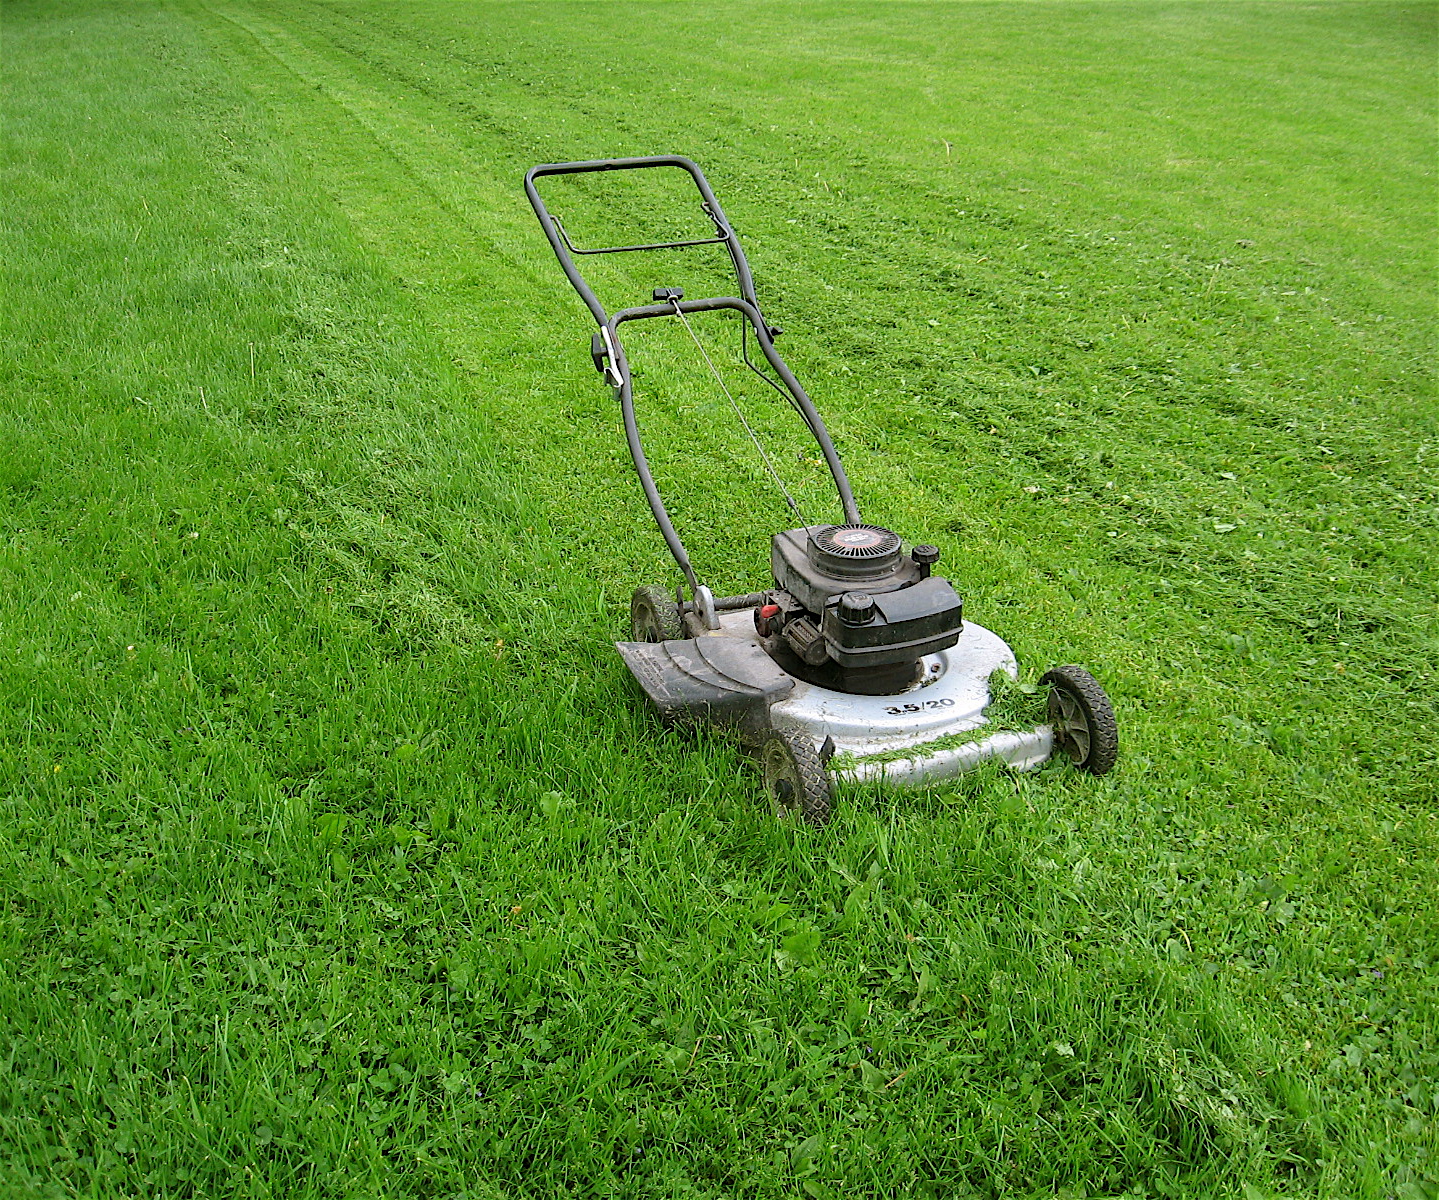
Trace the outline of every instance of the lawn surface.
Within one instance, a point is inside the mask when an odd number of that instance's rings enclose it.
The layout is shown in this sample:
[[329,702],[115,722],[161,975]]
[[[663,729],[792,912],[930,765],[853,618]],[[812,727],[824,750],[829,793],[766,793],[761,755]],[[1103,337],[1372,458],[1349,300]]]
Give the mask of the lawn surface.
[[[164,1197],[1303,1196],[1431,1199],[1439,1194],[1439,750],[1434,739],[1439,617],[1439,423],[1436,419],[1436,7],[1431,4],[323,4],[176,0],[161,4],[7,3],[3,18],[5,292],[0,335],[0,1194]],[[1057,661],[1088,664],[1113,695],[1124,745],[1118,769],[1097,781],[1059,764],[903,795],[850,790],[825,831],[784,826],[763,809],[749,764],[724,738],[661,731],[611,649],[634,585],[674,579],[625,457],[614,404],[588,363],[588,323],[522,198],[522,171],[540,161],[678,151],[704,164],[746,246],[781,347],[829,420],[867,518],[939,545],[971,617],[1009,639],[1031,677]],[[702,572],[723,592],[759,588],[783,505],[671,329],[633,334],[638,392],[658,471]],[[608,180],[547,193],[579,235],[665,228],[670,192]],[[814,520],[838,515],[781,410],[748,382],[743,399]],[[719,287],[704,253],[622,261],[601,273],[607,299],[634,302],[654,286]],[[697,331],[732,358],[734,330],[716,317]]]

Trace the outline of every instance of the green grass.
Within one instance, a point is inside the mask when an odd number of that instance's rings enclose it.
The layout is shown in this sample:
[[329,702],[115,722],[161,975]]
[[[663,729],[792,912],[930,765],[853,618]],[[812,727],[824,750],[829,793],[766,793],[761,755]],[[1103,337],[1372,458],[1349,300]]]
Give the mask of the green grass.
[[[5,286],[0,345],[0,1194],[54,1196],[1436,1196],[1439,1106],[1439,756],[1434,736],[1439,435],[1436,431],[1435,6],[1374,4],[678,5],[10,3],[5,7]],[[746,244],[783,350],[831,423],[867,517],[940,545],[971,617],[1009,639],[1028,670],[1083,661],[1106,682],[1121,719],[1121,765],[1099,782],[1057,764],[1018,778],[994,768],[912,795],[852,789],[824,832],[781,826],[759,805],[754,772],[723,738],[665,734],[645,712],[611,648],[633,585],[672,578],[625,457],[614,405],[588,365],[588,327],[521,195],[521,173],[540,160],[681,151],[704,164]],[[632,337],[657,465],[704,574],[725,591],[763,585],[764,537],[783,510],[669,330]],[[555,204],[578,232],[644,225],[662,196],[605,182]],[[780,443],[803,503],[824,510],[823,480],[761,392],[746,390],[755,420]],[[707,279],[703,260],[667,258],[605,275],[611,298]]]

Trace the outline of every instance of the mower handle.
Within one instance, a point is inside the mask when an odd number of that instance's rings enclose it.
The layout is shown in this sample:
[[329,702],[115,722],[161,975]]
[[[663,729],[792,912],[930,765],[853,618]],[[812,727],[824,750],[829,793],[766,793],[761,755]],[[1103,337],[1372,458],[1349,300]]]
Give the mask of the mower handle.
[[674,527],[655,481],[642,445],[634,407],[631,375],[618,332],[618,326],[629,321],[727,309],[736,311],[755,329],[756,339],[769,364],[782,381],[792,403],[819,446],[837,490],[846,521],[858,524],[861,518],[842,464],[822,419],[804,389],[777,351],[765,330],[760,313],[754,305],[742,298],[728,297],[686,301],[675,299],[669,303],[627,308],[616,313],[603,328],[617,381],[614,388],[620,406],[628,447],[651,512],[674,559],[695,593],[700,587],[683,543]]
[[[658,490],[642,446],[634,410],[630,373],[617,327],[628,321],[726,309],[736,310],[753,329],[760,350],[781,381],[781,387],[750,365],[791,401],[818,444],[836,486],[846,522],[859,523],[861,519],[845,472],[823,421],[802,386],[773,346],[773,339],[780,331],[767,323],[760,310],[749,266],[739,242],[700,167],[686,156],[668,155],[535,165],[525,174],[525,191],[561,267],[600,327],[595,337],[594,360],[612,386],[621,407],[628,446],[648,504],[671,553],[697,599],[703,590]],[[656,168],[680,168],[690,175],[701,197],[703,209],[716,227],[713,238],[586,249],[574,246],[557,217],[550,213],[538,192],[536,180],[545,176]],[[630,307],[609,315],[575,263],[574,255],[666,250],[723,243],[731,257],[740,296],[684,301],[678,293],[667,303]]]
[[[525,175],[525,192],[567,277],[602,328],[609,323],[608,314],[574,261],[575,254],[600,254],[671,249],[722,243],[729,252],[741,297],[758,309],[751,271],[741,247],[700,167],[689,158],[677,155],[655,156],[542,164],[531,168]],[[535,182],[539,177],[664,167],[680,168],[690,175],[702,199],[702,207],[715,226],[715,236],[711,238],[587,249],[576,248],[570,241],[557,217],[550,213],[539,193]]]

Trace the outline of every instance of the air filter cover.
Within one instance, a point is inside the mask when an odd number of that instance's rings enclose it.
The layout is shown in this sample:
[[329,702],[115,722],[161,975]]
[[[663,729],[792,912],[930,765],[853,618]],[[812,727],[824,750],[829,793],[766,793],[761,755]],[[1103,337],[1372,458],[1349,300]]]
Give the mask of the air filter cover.
[[813,533],[808,546],[810,561],[816,569],[833,577],[844,579],[875,579],[890,573],[900,560],[901,540],[897,534],[881,527],[864,524],[846,524],[825,527]]

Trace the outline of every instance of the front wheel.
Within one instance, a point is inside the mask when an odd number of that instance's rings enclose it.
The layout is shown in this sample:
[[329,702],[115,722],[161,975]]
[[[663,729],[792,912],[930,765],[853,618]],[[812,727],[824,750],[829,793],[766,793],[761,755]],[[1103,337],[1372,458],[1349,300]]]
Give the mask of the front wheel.
[[805,736],[773,731],[762,743],[759,754],[766,792],[777,814],[781,816],[802,819],[811,825],[824,825],[831,814],[832,798],[829,778],[813,742]]
[[1047,671],[1040,682],[1049,686],[1048,717],[1053,728],[1056,747],[1066,752],[1077,767],[1097,776],[1105,774],[1116,764],[1118,749],[1117,725],[1111,703],[1098,681],[1085,669],[1076,665],[1062,665]]

